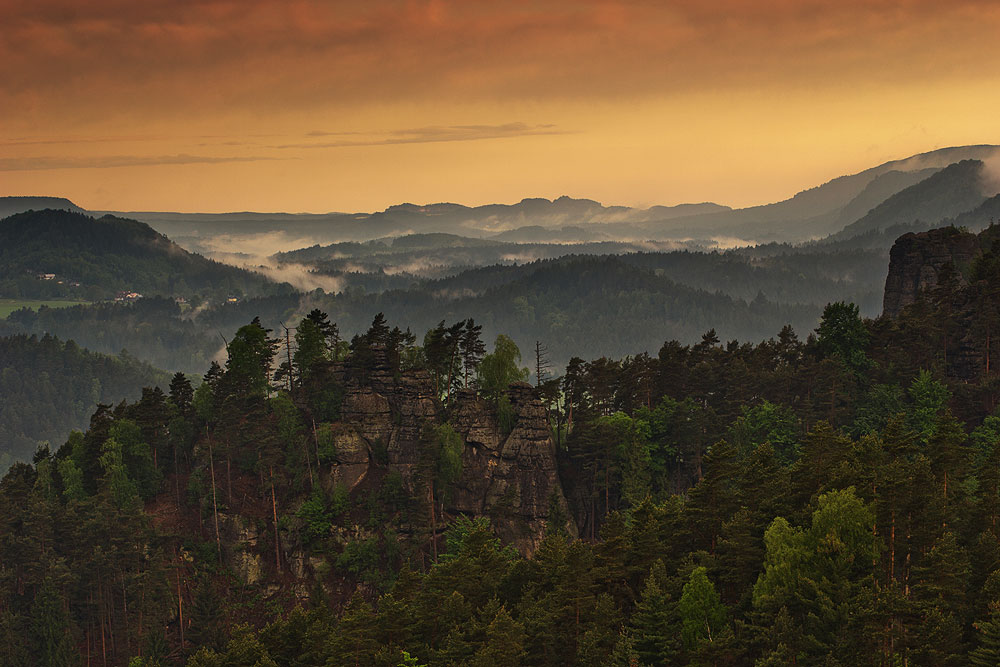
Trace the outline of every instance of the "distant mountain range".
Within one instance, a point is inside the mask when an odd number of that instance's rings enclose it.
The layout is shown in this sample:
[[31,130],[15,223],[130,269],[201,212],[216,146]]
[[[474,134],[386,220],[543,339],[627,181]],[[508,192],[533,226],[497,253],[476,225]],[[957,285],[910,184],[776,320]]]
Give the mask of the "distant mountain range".
[[[941,149],[885,163],[854,174],[842,176],[777,203],[740,209],[709,203],[656,206],[644,209],[604,205],[592,200],[566,197],[525,199],[515,204],[494,204],[472,207],[451,203],[394,205],[381,212],[308,214],[242,212],[218,214],[160,212],[110,213],[140,220],[188,248],[206,252],[219,249],[220,241],[264,234],[279,234],[280,251],[309,245],[439,233],[519,243],[672,240],[686,239],[794,243],[836,235],[838,239],[919,220],[932,227],[943,217],[954,217],[977,206],[991,194],[981,181],[983,162],[1000,155],[998,145],[976,145]],[[0,198],[0,213],[41,207],[81,210],[64,198]],[[965,161],[979,161],[978,172],[971,164],[918,188],[948,166]],[[942,190],[953,186],[963,192],[950,199]]]

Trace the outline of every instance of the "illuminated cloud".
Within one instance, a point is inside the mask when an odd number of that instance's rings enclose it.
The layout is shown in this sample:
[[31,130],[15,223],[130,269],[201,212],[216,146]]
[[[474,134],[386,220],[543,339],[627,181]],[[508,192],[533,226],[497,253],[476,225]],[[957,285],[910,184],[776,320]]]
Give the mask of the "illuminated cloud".
[[[611,203],[662,203],[707,199],[738,203],[790,194],[813,179],[943,145],[1000,141],[983,107],[996,107],[1000,68],[994,45],[1000,29],[1000,5],[992,0],[772,0],[670,0],[517,0],[502,3],[465,0],[142,0],[0,0],[0,143],[5,174],[34,173],[7,181],[6,188],[50,189],[114,206],[114,197],[155,198],[157,208],[171,205],[168,197],[188,196],[187,207],[242,208],[251,200],[273,208],[375,208],[403,199],[516,200],[525,195],[601,196]],[[146,166],[164,171],[155,187],[108,171],[103,182],[82,173],[114,167]],[[72,168],[82,177],[45,181],[43,172]],[[304,188],[323,186],[322,199]]]

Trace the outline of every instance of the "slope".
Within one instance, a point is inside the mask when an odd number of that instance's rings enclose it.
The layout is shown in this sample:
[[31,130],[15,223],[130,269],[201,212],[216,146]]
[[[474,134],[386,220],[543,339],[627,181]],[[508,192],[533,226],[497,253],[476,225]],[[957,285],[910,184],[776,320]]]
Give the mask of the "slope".
[[[289,288],[277,286],[260,275],[219,263],[188,252],[142,222],[107,216],[97,219],[73,211],[49,210],[23,212],[0,221],[0,295],[11,297],[44,297],[65,296],[92,300],[111,297],[121,290],[187,296],[201,295],[222,298],[229,294],[262,294]],[[46,280],[45,273],[54,275]]]
[[934,227],[943,219],[953,217],[976,208],[986,200],[983,185],[983,162],[976,160],[964,160],[951,165],[920,182],[902,190],[875,207],[864,216],[841,231],[831,236],[831,240],[845,239],[898,225],[911,224],[918,221],[926,224],[928,228]]
[[55,337],[18,336],[0,337],[0,471],[5,470],[14,460],[28,460],[39,445],[48,440],[53,451],[64,442],[70,430],[86,428],[89,417],[99,403],[110,404],[138,394],[144,386],[158,385],[166,387],[170,378],[164,373],[129,356],[110,356],[94,353],[81,348],[72,341],[63,342]]

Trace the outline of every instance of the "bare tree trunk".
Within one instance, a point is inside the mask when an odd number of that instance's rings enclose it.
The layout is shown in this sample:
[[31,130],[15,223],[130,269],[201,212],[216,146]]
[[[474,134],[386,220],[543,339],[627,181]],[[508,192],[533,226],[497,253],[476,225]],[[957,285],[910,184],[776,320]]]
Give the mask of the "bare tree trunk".
[[178,511],[181,509],[181,497],[179,489],[179,473],[177,455],[177,449],[176,444],[173,448],[173,459],[175,479],[175,487],[176,499]]
[[303,449],[306,460],[310,483],[310,489],[314,488],[314,481],[311,463],[311,455],[308,449],[308,447],[304,437],[302,440]]
[[318,474],[321,469],[320,455],[318,447],[318,433],[315,420],[314,418],[311,418],[312,426],[313,430],[314,438],[315,451],[317,460],[317,470]]
[[181,587],[180,572],[179,566],[176,572],[178,601],[178,611],[180,635],[180,646],[183,651],[184,644],[184,625],[183,602],[183,596]]
[[275,537],[275,547],[276,571],[281,574],[280,555],[279,534],[277,513],[276,510],[276,501],[273,472],[273,465],[269,465],[270,483],[271,489],[273,518]]
[[127,653],[131,654],[130,640],[130,636],[128,624],[127,599],[127,593],[124,572],[122,572],[121,579],[123,606],[123,619],[125,631],[125,645]]
[[210,467],[212,486],[213,511],[215,534],[217,545],[217,552],[220,565],[222,564],[221,541],[219,527],[217,504],[216,483],[214,468],[214,457],[212,447],[211,439],[209,439]]
[[432,552],[434,561],[436,564],[438,560],[437,543],[437,535],[433,488],[433,481],[428,487],[430,508],[431,512],[432,536]]

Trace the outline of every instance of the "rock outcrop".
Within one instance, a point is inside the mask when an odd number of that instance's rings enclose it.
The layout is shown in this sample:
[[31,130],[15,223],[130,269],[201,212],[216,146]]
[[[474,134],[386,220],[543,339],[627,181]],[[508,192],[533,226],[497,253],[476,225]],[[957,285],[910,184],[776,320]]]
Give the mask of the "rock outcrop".
[[[523,553],[533,553],[543,536],[553,502],[561,506],[566,517],[569,513],[558,475],[555,445],[551,438],[544,407],[530,385],[521,383],[511,386],[508,394],[515,421],[509,434],[503,435],[493,409],[471,392],[464,392],[458,398],[453,418],[454,425],[465,440],[462,475],[457,483],[449,506],[454,512],[490,516],[500,537],[512,543]],[[576,525],[568,525],[566,529],[574,530]]]
[[[497,535],[526,554],[533,552],[542,538],[553,502],[566,510],[566,502],[559,479],[555,447],[550,435],[545,409],[530,385],[520,383],[511,387],[508,396],[513,414],[513,429],[503,434],[496,415],[496,409],[468,390],[454,397],[450,422],[465,441],[460,478],[443,495],[445,513],[490,517]],[[330,428],[337,459],[329,480],[354,489],[375,472],[397,472],[410,493],[423,497],[418,474],[422,456],[421,432],[426,422],[440,423],[445,419],[429,374],[422,370],[393,373],[381,350],[375,350],[374,364],[362,380],[341,367],[333,375],[345,389],[340,422]]]
[[969,266],[983,253],[983,235],[977,235],[952,227],[947,227],[926,232],[905,234],[896,240],[890,252],[890,260],[883,301],[883,316],[896,317],[907,306],[916,302],[923,293],[937,287],[943,274],[951,271],[959,285],[966,285]]
[[[899,238],[893,246],[884,297],[883,315],[891,317],[906,316],[907,306],[920,302],[927,306],[927,310],[913,313],[918,318],[935,317],[940,333],[941,357],[946,375],[955,380],[969,382],[981,377],[996,363],[992,359],[991,346],[1000,300],[1000,276],[997,272],[997,262],[1000,257],[1000,226],[992,225],[978,234],[953,227],[944,228],[918,234],[910,233]],[[974,270],[979,260],[985,263]]]

